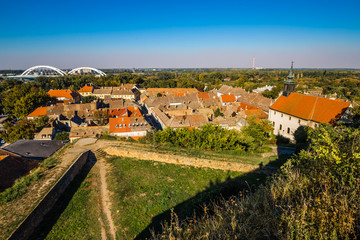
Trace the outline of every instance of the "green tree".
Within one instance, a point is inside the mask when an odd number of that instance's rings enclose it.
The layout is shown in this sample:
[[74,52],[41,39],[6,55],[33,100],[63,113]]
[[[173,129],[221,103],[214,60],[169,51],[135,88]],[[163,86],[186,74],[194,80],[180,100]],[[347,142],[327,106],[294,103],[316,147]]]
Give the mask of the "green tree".
[[243,133],[252,137],[256,143],[263,142],[261,143],[266,143],[272,137],[271,135],[272,125],[270,121],[266,119],[261,119],[263,120],[258,119],[255,115],[250,115],[252,116],[248,116],[246,120],[248,124],[248,126],[244,126],[241,130]]
[[46,104],[52,100],[48,94],[42,91],[38,91],[40,92],[30,92],[23,97],[19,99],[15,102],[14,107],[13,113],[15,117],[19,118],[23,118],[25,117],[37,108]]
[[87,97],[82,97],[82,103],[90,103],[97,99],[95,96],[85,96]]
[[69,133],[67,132],[59,132],[58,134],[57,132],[53,140],[69,140]]
[[107,111],[102,111],[98,110],[94,112],[94,121],[96,121],[98,125],[104,125],[108,124],[109,120],[109,117]]
[[360,128],[360,106],[354,106],[351,110],[351,114],[349,118],[350,118],[351,124],[352,127],[356,128]]
[[49,117],[45,115],[45,116],[36,117],[33,121],[35,125],[36,129],[37,132],[41,131],[42,128],[46,127],[49,123]]
[[33,139],[36,129],[34,122],[29,120],[22,119],[15,123],[16,124],[11,124],[10,122],[6,122],[4,125],[4,131],[0,133],[0,137],[4,139],[6,142],[10,142],[11,143],[16,141],[20,139]]
[[220,116],[224,116],[224,115],[218,107],[214,112],[214,116],[216,117]]

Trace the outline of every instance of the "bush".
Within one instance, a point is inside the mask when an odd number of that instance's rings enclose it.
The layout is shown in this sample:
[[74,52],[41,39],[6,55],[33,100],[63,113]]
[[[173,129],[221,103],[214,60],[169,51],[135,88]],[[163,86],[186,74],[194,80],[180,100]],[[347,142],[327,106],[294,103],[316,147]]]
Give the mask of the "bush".
[[53,140],[69,140],[69,133],[67,132],[59,132],[58,134],[57,132]]
[[[243,132],[232,130],[223,129],[218,125],[207,124],[197,129],[182,128],[178,129],[167,128],[162,131],[158,131],[155,135],[157,143],[169,143],[176,146],[188,148],[207,150],[221,151],[225,150],[252,151],[258,148],[259,144],[258,139],[264,140],[264,144],[268,138],[262,126],[250,127]],[[147,137],[150,141],[150,136]]]
[[99,135],[98,139],[111,140],[117,140],[117,137],[109,134],[104,134],[100,136]]
[[276,138],[276,144],[288,144],[290,143],[290,139],[285,137],[281,135],[277,135]]
[[7,188],[4,192],[0,193],[0,206],[7,202],[8,202],[17,198],[27,192],[27,188],[33,181],[37,181],[40,177],[39,173],[35,172],[32,174],[28,175],[16,180],[13,186],[9,188]]
[[355,239],[360,238],[360,130],[351,128],[339,128],[335,129],[329,125],[322,125],[309,133],[309,146],[291,159],[282,167],[281,171],[253,194],[246,196],[240,194],[227,201],[223,200],[210,206],[206,206],[202,216],[180,222],[174,213],[170,222],[164,223],[162,232],[158,234],[153,233],[153,239]]

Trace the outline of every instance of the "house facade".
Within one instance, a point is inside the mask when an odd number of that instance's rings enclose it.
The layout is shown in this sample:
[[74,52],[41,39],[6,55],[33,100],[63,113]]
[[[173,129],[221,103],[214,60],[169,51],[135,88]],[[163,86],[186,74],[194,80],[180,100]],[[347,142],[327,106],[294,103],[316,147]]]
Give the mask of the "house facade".
[[334,124],[339,120],[346,118],[349,111],[350,103],[345,101],[328,99],[315,96],[311,96],[302,94],[294,93],[295,85],[293,78],[292,67],[291,69],[288,78],[284,85],[283,95],[278,98],[274,104],[270,106],[268,119],[273,123],[274,134],[283,136],[292,140],[294,140],[294,132],[301,126],[306,126],[316,128],[319,124],[324,123]]

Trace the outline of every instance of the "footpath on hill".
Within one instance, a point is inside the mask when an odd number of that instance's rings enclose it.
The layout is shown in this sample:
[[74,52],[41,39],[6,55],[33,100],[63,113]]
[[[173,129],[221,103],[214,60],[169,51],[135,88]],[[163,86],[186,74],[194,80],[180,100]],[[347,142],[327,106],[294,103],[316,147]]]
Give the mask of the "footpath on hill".
[[255,164],[242,163],[241,160],[237,161],[227,161],[226,158],[217,160],[201,157],[185,156],[180,153],[175,154],[170,151],[166,151],[152,148],[148,145],[137,143],[122,141],[99,140],[91,138],[85,138],[74,143],[54,155],[54,158],[58,159],[58,163],[54,167],[47,170],[41,178],[30,185],[25,194],[18,198],[5,204],[0,207],[0,235],[0,239],[5,239],[16,227],[32,210],[35,206],[56,182],[75,161],[79,155],[86,151],[90,151],[94,152],[98,160],[95,166],[100,169],[101,195],[101,209],[106,218],[107,225],[106,234],[102,234],[103,237],[108,236],[115,237],[116,228],[115,230],[111,214],[111,204],[109,198],[112,194],[108,192],[106,181],[108,169],[103,159],[106,155],[127,157],[166,163],[218,169],[228,171],[250,172],[256,170],[259,166]]

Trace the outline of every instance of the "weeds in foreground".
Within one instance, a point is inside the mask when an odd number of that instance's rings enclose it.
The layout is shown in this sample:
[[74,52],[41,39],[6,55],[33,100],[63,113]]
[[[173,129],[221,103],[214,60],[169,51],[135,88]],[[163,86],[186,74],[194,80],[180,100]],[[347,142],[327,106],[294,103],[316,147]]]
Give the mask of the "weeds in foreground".
[[[153,232],[152,239],[355,239],[360,237],[360,130],[341,128],[336,129],[324,125],[315,130],[309,137],[310,144],[308,149],[302,151],[286,163],[278,174],[253,194],[243,197],[239,195],[228,200],[224,200],[208,206],[203,211],[203,215],[186,221],[179,221],[176,215],[172,213],[172,219],[168,222],[163,223],[163,230],[159,233]],[[211,209],[211,214],[208,214],[208,209]]]
[[41,163],[40,163],[38,168],[37,168],[29,174],[21,178],[17,179],[12,187],[6,189],[4,192],[0,193],[0,206],[17,198],[21,196],[27,192],[27,187],[34,182],[37,181],[41,178],[45,171],[53,167],[58,163],[58,159],[54,157],[51,157],[46,159]]

